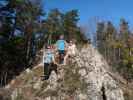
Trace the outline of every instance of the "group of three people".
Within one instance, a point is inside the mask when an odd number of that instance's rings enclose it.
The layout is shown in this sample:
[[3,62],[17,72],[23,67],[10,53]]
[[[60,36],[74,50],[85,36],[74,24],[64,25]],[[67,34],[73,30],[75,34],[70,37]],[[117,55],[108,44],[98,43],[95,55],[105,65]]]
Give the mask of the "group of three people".
[[[76,53],[76,46],[74,42],[74,41],[71,40],[71,42],[70,40],[68,44],[64,39],[64,35],[61,35],[58,41],[56,42],[55,46],[48,45],[45,50],[44,53],[43,57],[44,69],[44,75],[43,80],[45,80],[49,79],[50,74],[52,70],[55,70],[56,74],[57,72],[57,65],[59,64],[66,65],[68,57],[70,56],[74,56]],[[58,58],[58,63],[57,61]],[[59,57],[56,57],[57,56]]]

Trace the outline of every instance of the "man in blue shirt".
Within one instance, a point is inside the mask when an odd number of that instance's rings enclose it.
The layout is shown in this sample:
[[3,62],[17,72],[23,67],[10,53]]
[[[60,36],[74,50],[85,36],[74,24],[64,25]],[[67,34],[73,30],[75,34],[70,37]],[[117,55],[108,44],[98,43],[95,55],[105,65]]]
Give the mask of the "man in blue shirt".
[[59,53],[59,60],[60,58],[59,63],[62,64],[63,64],[64,60],[65,51],[67,44],[65,40],[64,39],[64,35],[61,35],[59,40],[56,42],[56,46]]

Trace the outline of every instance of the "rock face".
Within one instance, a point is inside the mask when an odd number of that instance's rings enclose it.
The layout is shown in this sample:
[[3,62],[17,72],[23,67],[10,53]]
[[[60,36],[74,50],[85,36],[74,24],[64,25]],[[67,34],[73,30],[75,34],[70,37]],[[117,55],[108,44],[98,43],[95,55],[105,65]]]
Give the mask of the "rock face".
[[87,93],[88,99],[86,97],[86,100],[120,100],[124,100],[123,93],[122,91],[117,84],[117,82],[110,76],[109,71],[109,67],[108,65],[102,57],[98,52],[96,49],[94,49],[91,45],[86,48],[83,48],[82,50],[76,58],[75,58],[77,62],[79,67],[83,69],[79,71],[81,71],[80,73],[82,77],[82,79],[83,77],[88,85],[87,88]]
[[[23,98],[19,100],[124,100],[123,92],[115,80],[110,74],[109,67],[105,60],[103,58],[98,52],[95,48],[90,45],[87,45],[89,46],[83,48],[80,52],[78,52],[76,56],[69,59],[70,61],[68,65],[66,66],[62,66],[58,67],[58,74],[56,75],[54,71],[52,72],[50,77],[49,80],[45,81],[41,81],[39,75],[37,75],[43,72],[42,67],[37,67],[37,68],[27,72],[17,78],[23,82],[14,88],[14,90],[11,95],[12,96],[12,100],[17,100],[18,96]],[[16,92],[19,90],[19,93]],[[8,87],[12,87],[11,85]]]

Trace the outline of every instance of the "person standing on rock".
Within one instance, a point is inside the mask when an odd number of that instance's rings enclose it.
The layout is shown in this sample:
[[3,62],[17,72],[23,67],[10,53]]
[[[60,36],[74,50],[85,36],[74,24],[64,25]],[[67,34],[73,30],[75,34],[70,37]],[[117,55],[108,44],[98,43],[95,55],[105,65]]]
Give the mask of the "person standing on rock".
[[47,46],[46,49],[46,51],[44,51],[43,59],[44,69],[44,75],[43,80],[45,80],[49,79],[50,74],[50,70],[51,64],[55,63],[54,55],[52,50],[51,46]]
[[60,37],[58,41],[56,42],[56,46],[58,51],[59,57],[59,64],[63,64],[64,62],[65,48],[66,50],[67,44],[67,43],[64,39],[64,35],[60,35]]
[[64,58],[64,63],[66,66],[67,60],[69,57],[74,57],[76,55],[77,51],[76,45],[74,40],[70,40],[70,42],[69,42],[66,54]]

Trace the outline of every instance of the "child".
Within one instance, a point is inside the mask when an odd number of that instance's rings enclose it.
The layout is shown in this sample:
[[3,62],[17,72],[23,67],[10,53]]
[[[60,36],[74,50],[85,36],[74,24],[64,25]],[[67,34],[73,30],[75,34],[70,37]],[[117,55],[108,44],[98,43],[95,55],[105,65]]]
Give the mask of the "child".
[[77,48],[76,47],[76,43],[75,45],[74,41],[71,40],[70,42],[67,50],[68,50],[67,54],[69,54],[71,56],[75,56],[76,54]]
[[74,41],[71,40],[69,43],[67,50],[66,56],[64,58],[64,64],[66,65],[68,57],[70,56],[71,57],[75,56],[77,52],[76,43],[75,45]]
[[50,67],[52,63],[55,63],[54,55],[52,51],[52,48],[49,46],[47,46],[46,51],[44,51],[43,59],[44,67],[44,80],[45,80],[49,79],[50,73]]

